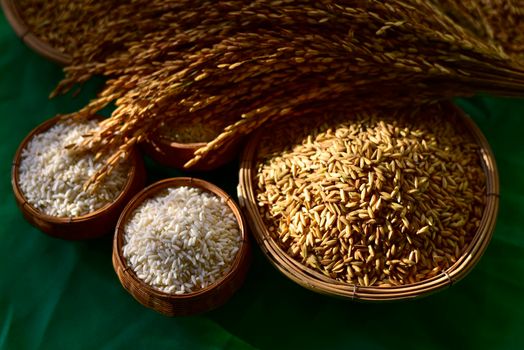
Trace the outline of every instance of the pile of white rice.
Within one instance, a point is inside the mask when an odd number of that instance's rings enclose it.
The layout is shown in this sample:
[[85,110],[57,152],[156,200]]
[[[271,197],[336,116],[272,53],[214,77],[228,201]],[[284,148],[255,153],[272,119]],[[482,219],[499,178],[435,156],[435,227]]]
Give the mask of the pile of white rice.
[[78,217],[94,211],[113,201],[122,190],[127,180],[128,166],[122,165],[115,168],[95,191],[85,192],[83,186],[89,179],[104,163],[104,157],[95,161],[92,154],[77,154],[65,147],[78,143],[83,140],[83,136],[98,127],[97,121],[68,122],[64,121],[33,137],[22,152],[19,167],[19,186],[25,198],[32,207],[48,215],[58,217]]
[[157,290],[173,294],[182,294],[191,292],[210,285],[228,272],[241,244],[241,237],[236,217],[224,200],[213,194],[196,188],[180,187],[165,190],[156,196],[148,199],[135,210],[125,227],[123,254],[128,264],[140,279]]

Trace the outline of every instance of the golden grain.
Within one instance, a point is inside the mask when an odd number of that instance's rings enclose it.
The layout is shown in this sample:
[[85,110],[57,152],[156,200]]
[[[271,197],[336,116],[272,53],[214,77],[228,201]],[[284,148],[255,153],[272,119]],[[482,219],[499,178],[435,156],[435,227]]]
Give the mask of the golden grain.
[[[259,207],[272,236],[290,256],[330,277],[350,283],[381,286],[413,283],[430,277],[448,267],[458,259],[478,227],[484,206],[485,176],[481,167],[477,147],[449,110],[442,105],[432,105],[419,110],[393,114],[370,112],[330,114],[310,119],[288,121],[269,130],[260,143],[255,182]],[[293,210],[282,209],[304,207],[306,203],[305,188],[309,209],[300,212],[300,229],[286,224],[286,217],[294,218]],[[278,173],[292,176],[291,187],[279,186]],[[276,232],[284,227],[293,232],[292,239],[284,242]],[[356,178],[342,176],[336,169],[351,169]],[[309,166],[299,166],[294,174],[291,169],[297,160]],[[369,164],[359,155],[368,152],[373,162]],[[322,263],[313,266],[309,261],[311,256]],[[375,187],[379,178],[383,178],[382,190]],[[371,156],[381,150],[381,162]],[[455,166],[457,160],[465,164],[462,170]],[[456,184],[464,190],[456,192],[452,184]],[[395,137],[387,138],[380,136],[389,132]],[[301,253],[296,255],[295,245],[300,245]],[[311,238],[300,240],[301,234]],[[448,186],[441,186],[444,178]],[[415,149],[417,161],[413,160]]]
[[[519,4],[512,0],[508,6],[482,4],[478,24],[464,19],[472,12],[466,6],[456,5],[452,17],[425,0],[358,1],[346,4],[338,1],[251,1],[229,0],[218,6],[212,1],[167,0],[107,1],[21,0],[19,7],[34,33],[72,56],[72,63],[65,70],[66,76],[54,92],[61,93],[98,75],[109,78],[99,96],[71,117],[81,118],[93,114],[114,102],[116,106],[109,121],[83,145],[94,150],[126,157],[134,144],[152,135],[161,125],[186,121],[204,125],[220,120],[218,134],[197,152],[190,164],[221,154],[228,144],[263,126],[284,118],[297,118],[333,109],[364,108],[368,106],[397,107],[480,91],[510,95],[521,94],[524,90],[524,73],[521,67],[501,49],[497,40],[509,46],[508,53],[519,49],[514,38],[521,38]],[[354,145],[337,144],[336,149],[355,154],[358,159],[354,166],[363,170],[386,157],[392,161],[388,170],[412,166],[420,158],[418,154],[404,164],[393,161],[408,150],[399,148],[394,152],[387,148],[376,149],[377,142],[393,143],[396,137],[407,137],[406,129],[384,128],[359,147],[362,152],[354,153]],[[495,15],[498,11],[510,17],[507,31],[516,35],[505,37],[502,18]],[[342,167],[345,175],[354,180],[360,176],[359,172]],[[372,185],[381,188],[386,180],[382,175],[380,184]],[[446,0],[434,0],[437,5],[446,4]],[[427,151],[427,144],[423,143],[418,148]],[[486,28],[496,30],[491,37]],[[458,168],[468,165],[458,163]]]

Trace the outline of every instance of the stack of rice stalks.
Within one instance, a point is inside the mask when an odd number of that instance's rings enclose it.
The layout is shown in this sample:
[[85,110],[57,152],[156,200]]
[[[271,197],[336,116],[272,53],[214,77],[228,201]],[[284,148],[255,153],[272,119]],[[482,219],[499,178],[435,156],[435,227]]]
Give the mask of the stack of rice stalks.
[[465,0],[461,1],[447,0],[433,0],[433,2],[444,10],[446,14],[454,19],[473,34],[491,42],[492,45],[499,46],[508,54],[520,60],[524,59],[524,3],[520,0]]
[[[62,93],[98,74],[109,78],[99,96],[82,109],[68,117],[85,117],[114,102],[116,107],[111,117],[103,122],[101,130],[86,141],[86,146],[113,155],[94,181],[103,176],[134,145],[168,122],[198,120],[202,123],[220,123],[222,132],[200,150],[189,165],[224,148],[230,143],[264,125],[276,120],[319,113],[334,107],[356,109],[360,107],[393,108],[457,96],[468,96],[478,92],[512,96],[524,93],[524,68],[512,53],[519,49],[504,46],[508,42],[495,28],[505,23],[494,16],[493,11],[513,11],[517,6],[484,7],[481,26],[474,22],[479,13],[470,11],[468,6],[450,1],[400,0],[264,1],[204,1],[192,0],[110,1],[110,5],[100,6],[97,1],[76,1],[75,8],[84,8],[90,19],[77,20],[73,15],[64,16],[61,26],[53,25],[54,39],[73,31],[80,39],[63,47],[73,58],[73,63],[65,68],[66,76],[53,94]],[[57,9],[67,9],[66,0],[55,0],[48,2],[25,0],[24,3],[43,3],[40,16],[50,15],[63,16]]]

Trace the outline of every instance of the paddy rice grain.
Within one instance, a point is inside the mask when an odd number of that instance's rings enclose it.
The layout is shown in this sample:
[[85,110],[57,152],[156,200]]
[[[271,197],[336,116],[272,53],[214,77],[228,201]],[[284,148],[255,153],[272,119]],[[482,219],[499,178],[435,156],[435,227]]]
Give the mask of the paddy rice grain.
[[277,126],[269,131],[260,142],[255,187],[260,212],[272,237],[286,253],[303,264],[337,280],[365,286],[390,286],[414,283],[437,275],[457,261],[471,240],[479,226],[485,203],[485,175],[480,164],[479,147],[459,122],[435,107],[426,107],[416,113],[396,112],[392,114],[367,112],[344,116],[328,115],[315,120],[307,119]]

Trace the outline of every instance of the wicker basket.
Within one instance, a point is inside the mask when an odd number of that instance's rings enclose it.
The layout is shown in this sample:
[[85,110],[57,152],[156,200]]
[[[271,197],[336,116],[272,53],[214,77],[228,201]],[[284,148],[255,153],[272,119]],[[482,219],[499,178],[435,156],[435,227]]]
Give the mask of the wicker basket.
[[252,232],[262,250],[271,263],[282,273],[289,278],[302,286],[318,293],[345,298],[374,301],[405,299],[423,296],[450,286],[464,277],[475,265],[481,257],[490,241],[495,225],[499,202],[499,178],[494,156],[488,143],[480,130],[468,116],[458,109],[450,104],[450,110],[456,113],[481,147],[480,156],[483,168],[487,178],[486,189],[486,204],[480,225],[471,242],[459,260],[442,273],[432,278],[412,284],[393,287],[368,287],[344,283],[327,277],[322,274],[299,263],[287,255],[271,237],[259,213],[253,187],[254,173],[254,163],[261,132],[257,133],[246,147],[242,156],[239,176],[240,180],[238,188],[239,201],[245,213]]
[[194,157],[195,151],[207,144],[205,142],[185,143],[174,142],[158,136],[154,135],[146,140],[141,144],[142,151],[160,164],[177,169],[193,171],[209,171],[217,168],[230,162],[238,156],[242,142],[238,141],[222,147],[220,151],[192,166],[185,168],[184,164]]
[[[112,231],[115,226],[119,215],[125,205],[145,184],[145,170],[142,158],[136,150],[130,157],[131,163],[127,181],[122,191],[114,201],[95,211],[86,215],[71,218],[63,217],[57,217],[44,214],[31,206],[27,201],[19,187],[19,165],[21,158],[22,151],[27,145],[34,135],[41,133],[53,126],[62,118],[56,117],[46,121],[31,131],[20,144],[15,155],[12,167],[12,186],[16,201],[25,218],[32,224],[44,232],[51,236],[68,240],[79,240],[99,237]],[[96,116],[97,120],[103,117]]]
[[[251,260],[251,248],[244,219],[237,205],[229,195],[211,183],[195,178],[180,177],[162,180],[144,189],[131,200],[122,213],[117,225],[114,238],[112,260],[115,271],[124,288],[141,304],[165,315],[172,316],[181,316],[202,313],[215,308],[225,303],[243,283]],[[180,295],[166,293],[156,290],[138,278],[134,272],[128,267],[122,252],[124,240],[124,226],[137,207],[146,199],[153,196],[164,189],[181,186],[196,187],[215,194],[220,197],[225,199],[227,204],[236,216],[242,238],[241,246],[232,264],[230,271],[220,279],[211,285],[198,291]]]
[[13,0],[0,0],[0,4],[5,15],[8,21],[17,35],[21,38],[24,43],[33,50],[42,56],[61,65],[68,65],[71,61],[71,57],[52,47],[48,43],[36,36],[26,24],[17,6],[17,1]]

